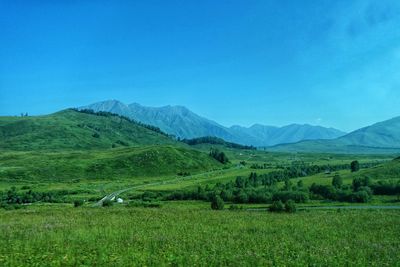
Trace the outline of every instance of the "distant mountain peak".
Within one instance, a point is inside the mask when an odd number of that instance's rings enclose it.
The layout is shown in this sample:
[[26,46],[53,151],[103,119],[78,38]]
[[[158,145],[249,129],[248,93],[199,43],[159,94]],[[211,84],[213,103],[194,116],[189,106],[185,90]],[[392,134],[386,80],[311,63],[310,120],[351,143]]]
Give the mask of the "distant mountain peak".
[[127,105],[117,100],[109,100],[90,105],[86,107],[95,111],[106,111],[126,116],[141,122],[159,127],[163,131],[181,138],[189,139],[207,136],[212,136],[221,138],[227,141],[246,145],[261,146],[268,146],[276,144],[294,142],[311,139],[332,139],[343,135],[344,133],[335,129],[330,129],[318,126],[294,124],[283,127],[279,127],[255,124],[250,127],[244,127],[237,125],[227,128],[211,120],[202,117],[196,114],[184,106],[176,105],[168,105],[160,107],[147,107],[137,103]]

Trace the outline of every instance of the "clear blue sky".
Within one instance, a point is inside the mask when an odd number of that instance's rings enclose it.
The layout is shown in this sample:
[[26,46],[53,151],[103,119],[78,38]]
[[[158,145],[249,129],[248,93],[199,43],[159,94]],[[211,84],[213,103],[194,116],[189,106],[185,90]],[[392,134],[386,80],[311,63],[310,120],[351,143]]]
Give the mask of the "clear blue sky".
[[256,123],[271,125],[283,125],[291,123],[308,123],[334,127],[348,131],[379,121],[400,115],[400,1],[342,0],[243,1],[223,0],[163,1],[145,0],[141,1],[47,0],[0,0],[0,115],[16,115],[22,112],[33,114],[45,114],[69,107],[78,106],[108,99],[117,99],[126,103],[137,102],[144,105],[159,106],[170,104],[184,105],[195,112],[225,125],[239,124],[247,126]]

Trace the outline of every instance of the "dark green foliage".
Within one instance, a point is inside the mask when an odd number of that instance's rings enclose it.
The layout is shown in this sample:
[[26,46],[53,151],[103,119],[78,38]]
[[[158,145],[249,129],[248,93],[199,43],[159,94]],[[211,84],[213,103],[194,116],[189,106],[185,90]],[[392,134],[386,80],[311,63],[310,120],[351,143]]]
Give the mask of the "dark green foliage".
[[291,181],[288,179],[287,179],[283,182],[285,183],[283,191],[284,190],[288,191],[292,190],[293,185]]
[[114,113],[102,111],[96,112],[90,109],[70,109],[79,112],[88,114],[93,115],[105,117],[116,117],[121,119],[122,120],[128,121],[134,124],[136,124],[140,126],[150,130],[156,132],[165,136],[170,136],[164,132],[159,128],[151,125],[145,124],[129,118],[125,116],[119,115]]
[[256,148],[252,146],[247,146],[229,142],[217,137],[206,136],[208,137],[203,137],[191,139],[184,139],[181,141],[189,145],[209,144],[218,145],[222,145],[229,148],[240,149],[251,150],[255,150]]
[[375,184],[371,185],[371,189],[372,189],[374,194],[381,195],[400,195],[400,181],[397,181],[397,183],[393,181],[379,181]]
[[336,198],[336,194],[337,192],[335,188],[335,187],[328,185],[317,185],[314,182],[310,188],[310,192],[314,195],[318,195],[322,197],[324,199],[329,199],[333,200]]
[[332,181],[332,185],[336,188],[341,188],[343,184],[343,180],[341,176],[337,174],[333,177]]
[[308,194],[308,193],[301,191],[278,191],[273,194],[272,200],[274,201],[278,201],[286,202],[290,200],[292,200],[296,202],[297,203],[305,203],[309,199]]
[[357,189],[353,191],[347,190],[341,190],[336,188],[332,186],[318,185],[314,184],[310,187],[310,191],[312,194],[312,198],[317,198],[314,196],[319,196],[323,199],[336,200],[334,201],[349,202],[364,203],[370,201],[372,194],[372,190],[368,186],[364,186],[360,185]]
[[222,152],[217,149],[213,148],[210,152],[209,155],[221,163],[224,164],[228,163],[229,161],[228,157],[226,156],[224,152]]
[[301,189],[302,188],[304,187],[304,184],[302,180],[299,180],[297,183],[297,187]]
[[0,203],[5,203],[10,205],[19,204],[23,204],[41,202],[53,203],[57,203],[70,202],[67,198],[68,195],[75,195],[81,193],[88,193],[84,190],[58,190],[42,192],[36,192],[32,190],[24,191],[18,191],[15,187],[11,187],[8,191],[4,193],[0,192]]
[[274,201],[269,208],[269,211],[274,212],[283,212],[285,209],[285,207],[281,200],[277,201]]
[[211,204],[211,208],[214,210],[223,210],[224,208],[224,202],[220,196],[217,195],[213,197]]
[[153,208],[160,208],[162,207],[162,203],[158,201],[151,201],[135,200],[136,201],[131,201],[125,206],[130,207],[136,207]]
[[285,211],[289,213],[294,213],[298,210],[297,209],[295,202],[292,200],[288,200],[285,204]]
[[100,136],[97,132],[92,135],[94,138],[100,138]]
[[366,177],[361,177],[355,178],[353,179],[352,186],[354,191],[358,191],[360,187],[366,186],[370,186],[371,185],[371,181],[369,177],[365,176]]
[[104,200],[102,203],[102,207],[109,207],[113,206],[114,202],[108,199]]
[[358,161],[356,160],[354,161],[352,161],[350,167],[352,172],[356,172],[360,170],[360,165]]
[[74,203],[74,207],[78,207],[83,206],[84,202],[83,200],[75,200]]

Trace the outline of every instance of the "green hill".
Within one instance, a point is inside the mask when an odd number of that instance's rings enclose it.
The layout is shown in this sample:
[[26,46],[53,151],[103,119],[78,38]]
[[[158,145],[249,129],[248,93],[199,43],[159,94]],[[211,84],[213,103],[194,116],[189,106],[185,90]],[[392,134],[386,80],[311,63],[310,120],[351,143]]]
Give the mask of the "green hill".
[[176,142],[158,130],[116,115],[104,113],[100,114],[91,114],[80,112],[73,110],[65,110],[50,115],[29,117],[0,117],[0,150],[36,151],[41,150],[76,150],[99,149],[105,149],[128,146],[163,144],[176,144]]
[[358,176],[367,176],[374,179],[400,179],[400,159],[398,158],[396,159],[388,162],[374,167],[362,170],[360,172],[354,173],[351,175],[355,177]]
[[43,152],[7,152],[0,154],[0,180],[17,181],[21,181],[25,180],[30,181],[72,181],[75,179],[101,179],[114,180],[122,178],[147,177],[158,177],[164,175],[175,175],[179,173],[190,173],[203,172],[215,169],[222,168],[221,164],[206,154],[198,151],[182,147],[170,146],[151,146],[149,147],[122,148],[94,151],[89,151]]

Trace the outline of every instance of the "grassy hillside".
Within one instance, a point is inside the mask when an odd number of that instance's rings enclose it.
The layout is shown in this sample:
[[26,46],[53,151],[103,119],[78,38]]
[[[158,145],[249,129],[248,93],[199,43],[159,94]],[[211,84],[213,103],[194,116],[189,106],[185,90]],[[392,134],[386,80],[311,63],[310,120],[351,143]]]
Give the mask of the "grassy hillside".
[[360,172],[352,174],[352,176],[367,176],[374,179],[400,179],[400,159],[396,159],[391,161],[368,169],[362,170]]
[[117,116],[99,116],[92,114],[88,114],[71,110],[66,110],[49,115],[30,117],[0,117],[0,150],[36,151],[41,150],[66,150],[107,149],[117,147],[162,144],[172,144],[177,143],[161,133],[146,128],[141,125]]
[[194,150],[184,148],[169,146],[150,146],[152,147],[130,148],[124,148],[100,151],[80,152],[11,152],[0,154],[0,180],[55,181],[71,181],[75,179],[97,179],[116,180],[120,178],[146,177],[166,175],[175,175],[180,172],[193,173],[207,171],[213,169],[221,168],[222,165],[204,153]]

